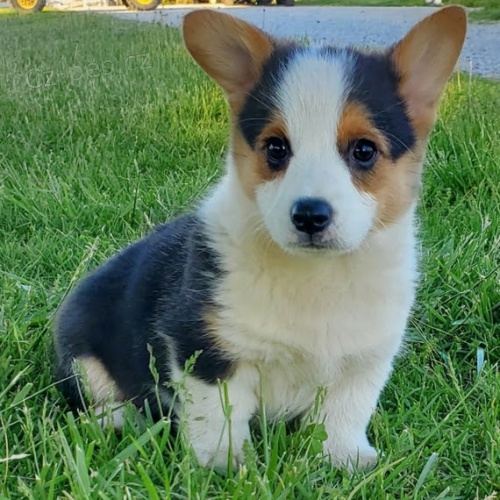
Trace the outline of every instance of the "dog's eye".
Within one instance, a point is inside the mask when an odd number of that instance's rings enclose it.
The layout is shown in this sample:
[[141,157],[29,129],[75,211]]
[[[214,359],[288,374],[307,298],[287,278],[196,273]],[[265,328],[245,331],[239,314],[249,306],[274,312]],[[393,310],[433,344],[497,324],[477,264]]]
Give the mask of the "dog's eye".
[[377,159],[378,155],[378,151],[376,145],[371,141],[367,139],[358,139],[351,144],[350,151],[350,155],[352,159],[359,166],[363,168],[368,169],[372,167]]
[[285,162],[286,163],[290,156],[290,147],[288,142],[285,138],[279,137],[271,137],[266,140],[265,147],[265,151],[267,158],[269,166],[273,169],[279,169],[285,166]]

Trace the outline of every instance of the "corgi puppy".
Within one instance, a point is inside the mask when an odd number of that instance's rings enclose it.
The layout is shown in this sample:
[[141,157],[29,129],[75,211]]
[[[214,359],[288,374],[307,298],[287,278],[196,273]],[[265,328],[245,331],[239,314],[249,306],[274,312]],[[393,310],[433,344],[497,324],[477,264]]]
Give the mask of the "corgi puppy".
[[183,33],[186,47],[200,67],[221,86],[229,102],[232,129],[225,173],[217,185],[191,212],[157,228],[151,235],[129,246],[85,279],[62,305],[55,331],[58,376],[63,393],[76,409],[91,404],[99,412],[113,405],[112,424],[121,427],[123,403],[129,401],[140,409],[147,405],[154,418],[172,414],[202,465],[226,467],[230,456],[235,463],[243,461],[243,443],[250,440],[249,421],[264,407],[268,420],[310,416],[319,388],[323,395],[316,417],[327,429],[324,450],[336,467],[372,466],[378,455],[367,439],[366,429],[402,341],[415,294],[418,273],[414,214],[420,187],[423,160],[441,93],[457,61],[467,31],[465,10],[452,5],[420,21],[400,42],[379,53],[332,46],[307,46],[276,40],[249,24],[228,15],[208,10],[193,11],[184,18]]

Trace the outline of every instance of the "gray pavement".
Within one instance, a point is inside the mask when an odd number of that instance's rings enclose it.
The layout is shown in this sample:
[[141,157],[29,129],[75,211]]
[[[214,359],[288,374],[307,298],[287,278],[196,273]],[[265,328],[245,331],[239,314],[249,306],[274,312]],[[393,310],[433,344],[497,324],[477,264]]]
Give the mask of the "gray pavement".
[[[436,11],[435,7],[267,7],[207,7],[200,8],[217,8],[250,22],[276,36],[306,38],[312,41],[328,42],[340,45],[375,46],[385,46],[398,40],[417,22],[424,17]],[[466,41],[459,65],[462,70],[486,77],[500,78],[500,23],[470,23]],[[106,11],[120,18],[143,22],[153,22],[176,27],[180,26],[182,17],[195,7],[164,7],[152,12],[132,12],[116,9]]]

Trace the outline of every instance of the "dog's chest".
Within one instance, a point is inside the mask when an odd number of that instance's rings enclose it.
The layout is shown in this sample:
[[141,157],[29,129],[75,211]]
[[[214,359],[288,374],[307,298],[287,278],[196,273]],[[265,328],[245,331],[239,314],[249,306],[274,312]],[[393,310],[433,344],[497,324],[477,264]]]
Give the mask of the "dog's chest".
[[401,269],[381,280],[384,273],[361,270],[359,274],[345,269],[313,269],[308,272],[259,274],[241,266],[230,274],[219,290],[218,301],[222,305],[218,333],[220,345],[237,359],[255,367],[261,379],[257,390],[266,404],[268,418],[291,417],[305,412],[312,407],[319,388],[328,386],[340,375],[344,361],[350,356],[361,357],[375,349],[380,350],[387,344],[388,351],[393,352],[394,344],[399,342],[403,334],[413,298],[413,286],[409,277]]
[[222,307],[219,335],[225,346],[239,357],[263,363],[287,360],[294,364],[297,359],[309,360],[319,371],[328,370],[332,360],[355,354],[376,347],[403,329],[413,298],[413,286],[411,278],[401,269],[391,273],[362,269],[357,272],[340,268],[328,269],[317,268],[288,274],[279,272],[258,274],[251,269],[240,268],[230,274],[220,288],[218,300]]

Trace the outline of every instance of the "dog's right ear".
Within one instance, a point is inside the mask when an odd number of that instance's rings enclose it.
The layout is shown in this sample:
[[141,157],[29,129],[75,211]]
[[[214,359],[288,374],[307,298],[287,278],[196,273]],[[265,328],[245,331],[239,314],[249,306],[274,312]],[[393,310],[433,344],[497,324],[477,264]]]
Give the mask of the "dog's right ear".
[[186,47],[192,56],[205,72],[217,82],[227,94],[229,102],[232,107],[237,106],[259,79],[264,62],[268,59],[273,49],[273,44],[267,35],[253,26],[229,15],[206,10],[199,10],[188,14],[184,17],[183,28],[183,34]]
[[467,26],[467,18],[465,9],[458,6],[448,6],[423,19],[397,44],[392,49],[391,56],[400,77],[399,92],[405,101],[407,110],[415,127],[422,133],[427,134],[433,125],[436,117],[436,113],[440,97],[459,57],[465,39]]

